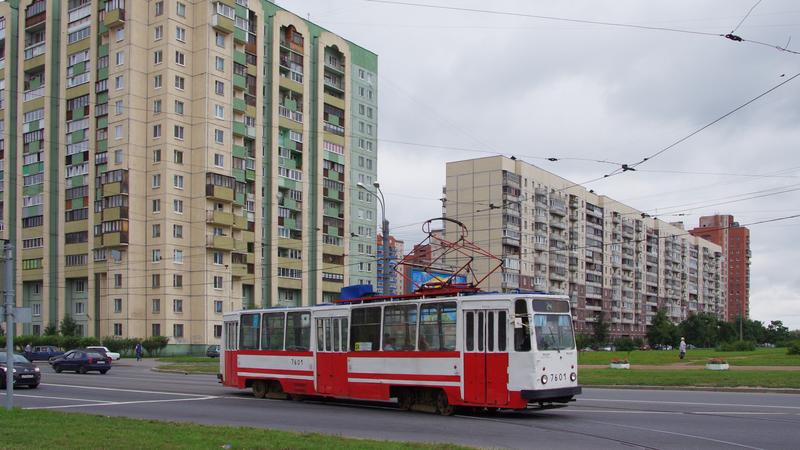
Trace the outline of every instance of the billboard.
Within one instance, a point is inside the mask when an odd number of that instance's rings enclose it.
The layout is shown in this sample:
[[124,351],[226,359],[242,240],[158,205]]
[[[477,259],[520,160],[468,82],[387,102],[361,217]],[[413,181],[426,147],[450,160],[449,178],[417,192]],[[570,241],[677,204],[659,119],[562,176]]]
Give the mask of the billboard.
[[[412,288],[415,289],[429,282],[444,282],[452,275],[444,272],[428,272],[418,269],[412,269],[410,273],[410,278],[412,282]],[[451,282],[455,283],[466,283],[467,279],[465,275],[456,275]]]

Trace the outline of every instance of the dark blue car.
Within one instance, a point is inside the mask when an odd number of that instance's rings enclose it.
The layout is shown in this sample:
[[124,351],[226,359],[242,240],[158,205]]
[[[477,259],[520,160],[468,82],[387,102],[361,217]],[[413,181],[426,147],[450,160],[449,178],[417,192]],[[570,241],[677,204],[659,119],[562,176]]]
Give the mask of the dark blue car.
[[97,371],[104,375],[111,367],[111,358],[99,352],[85,349],[73,349],[54,359],[50,362],[55,372],[59,373],[65,370],[83,374],[89,371]]
[[46,345],[44,346],[34,346],[30,352],[25,352],[26,358],[31,361],[49,361],[51,358],[63,355],[64,352],[57,347],[53,346]]

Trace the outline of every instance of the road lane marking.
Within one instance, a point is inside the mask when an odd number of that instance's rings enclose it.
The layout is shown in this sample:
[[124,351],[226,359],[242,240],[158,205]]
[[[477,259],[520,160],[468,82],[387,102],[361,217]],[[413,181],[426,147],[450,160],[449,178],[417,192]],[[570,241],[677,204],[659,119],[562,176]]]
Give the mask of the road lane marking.
[[82,389],[112,391],[131,393],[157,394],[162,395],[189,396],[197,397],[199,396],[203,396],[206,394],[196,394],[173,392],[139,390],[135,390],[120,388],[99,387],[87,386],[82,386],[62,384],[42,383],[43,386],[49,386],[64,387]]
[[604,399],[597,399],[581,398],[577,400],[580,402],[586,401],[601,402],[637,403],[658,404],[692,405],[697,406],[715,406],[738,407],[764,408],[783,409],[789,409],[800,410],[800,407],[785,406],[765,405],[740,404],[724,403],[712,403],[690,402],[661,401],[641,400]]
[[[42,395],[20,394],[15,392],[13,395],[15,397],[40,398],[44,399],[48,399],[67,400],[88,402],[99,403],[104,403],[108,400],[95,400],[66,397],[46,396]],[[1,395],[6,395],[5,392]]]
[[679,436],[702,440],[719,443],[727,445],[757,450],[765,450],[759,447],[754,447],[743,444],[701,436],[685,433],[675,432],[644,427],[605,422],[592,420],[594,423],[625,428],[640,430]]
[[23,408],[26,409],[34,410],[45,409],[57,409],[78,408],[87,407],[106,406],[129,405],[136,404],[159,403],[175,402],[196,401],[215,399],[220,397],[214,396],[203,396],[205,397],[173,399],[149,400],[116,402],[108,402],[91,404],[75,405],[59,405],[55,406],[33,407]]
[[657,414],[674,415],[685,414],[689,415],[694,414],[717,415],[792,415],[795,413],[787,412],[755,412],[757,411],[748,412],[736,411],[738,412],[726,411],[662,411],[640,410],[613,410],[591,409],[587,409],[569,408],[563,412],[605,413],[638,414]]

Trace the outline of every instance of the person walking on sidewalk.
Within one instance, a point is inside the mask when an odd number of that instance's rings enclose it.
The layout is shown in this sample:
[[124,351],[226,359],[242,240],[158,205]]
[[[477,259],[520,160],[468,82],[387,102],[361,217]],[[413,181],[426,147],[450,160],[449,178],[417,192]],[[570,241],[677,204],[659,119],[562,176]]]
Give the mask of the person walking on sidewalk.
[[142,351],[143,351],[141,343],[137,343],[136,347],[135,348],[135,353],[136,359],[137,361],[141,361],[142,357]]
[[679,357],[682,361],[683,360],[685,356],[687,347],[684,337],[681,337],[681,340],[679,346]]

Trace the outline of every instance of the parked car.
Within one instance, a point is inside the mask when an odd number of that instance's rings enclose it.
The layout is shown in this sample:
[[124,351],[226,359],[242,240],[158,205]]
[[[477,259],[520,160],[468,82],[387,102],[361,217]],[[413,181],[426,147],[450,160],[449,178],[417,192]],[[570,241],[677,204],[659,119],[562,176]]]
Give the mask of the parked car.
[[220,355],[220,349],[221,349],[220,345],[210,345],[207,350],[207,356],[212,358],[219,357]]
[[115,361],[120,359],[120,353],[115,352],[111,352],[107,347],[103,346],[88,346],[86,350],[90,350],[99,351],[112,359],[112,361]]
[[59,373],[65,370],[83,374],[89,371],[98,371],[104,375],[111,367],[111,358],[97,350],[81,349],[73,349],[58,357],[50,361],[55,372]]
[[[23,356],[19,354],[13,354],[14,360],[14,386],[27,386],[30,388],[37,388],[41,380],[41,376],[40,369]],[[6,385],[7,352],[1,352],[0,355],[0,381],[0,388],[5,389]]]
[[57,347],[48,345],[42,346],[34,346],[31,352],[25,352],[25,357],[30,361],[47,361],[54,357],[58,356],[63,355],[64,351],[63,351]]

